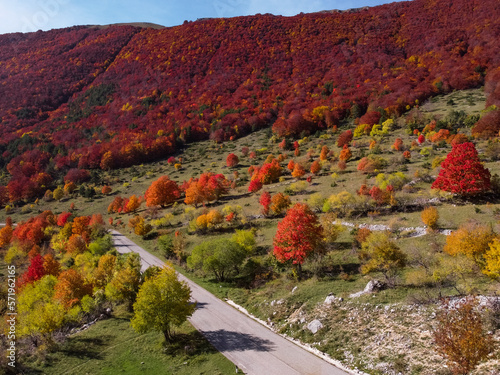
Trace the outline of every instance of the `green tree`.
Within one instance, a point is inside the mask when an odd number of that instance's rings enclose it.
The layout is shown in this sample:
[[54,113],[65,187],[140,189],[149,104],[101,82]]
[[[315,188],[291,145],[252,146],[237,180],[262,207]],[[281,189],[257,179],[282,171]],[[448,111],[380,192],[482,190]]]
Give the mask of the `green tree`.
[[245,249],[249,255],[251,255],[256,245],[255,235],[253,230],[236,230],[234,235],[232,236],[231,241],[236,243]]
[[232,271],[238,272],[238,268],[247,256],[247,252],[244,247],[235,242],[221,238],[204,242],[193,249],[191,256],[188,257],[187,262],[188,266],[195,269],[201,269],[207,273],[213,273],[217,281],[223,281],[228,273]]
[[125,263],[115,274],[112,280],[106,285],[105,292],[106,297],[112,301],[117,302],[127,302],[129,310],[132,310],[132,306],[135,301],[137,293],[139,289],[141,277],[140,268],[140,258],[138,254],[134,253],[127,254],[127,257]]
[[173,267],[169,265],[165,265],[161,272],[157,275],[146,280],[141,287],[137,296],[137,300],[134,304],[134,316],[131,321],[131,325],[137,332],[142,333],[153,330],[162,332],[167,342],[172,340],[171,326],[178,326],[185,322],[193,313],[195,309],[195,305],[189,302],[191,297],[191,290],[185,282],[179,281]]
[[19,337],[30,336],[34,338],[40,335],[49,342],[51,333],[63,325],[65,318],[65,308],[57,301],[53,300],[57,279],[55,276],[47,275],[34,283],[28,284],[23,288],[18,297],[17,306],[18,317],[16,319],[19,324],[18,329]]
[[362,273],[364,274],[378,271],[383,273],[387,281],[390,282],[391,277],[400,269],[404,268],[406,264],[407,258],[406,254],[392,241],[391,241],[386,233],[382,232],[373,232],[368,237],[365,242],[363,242],[362,247],[358,255],[362,264],[361,269]]

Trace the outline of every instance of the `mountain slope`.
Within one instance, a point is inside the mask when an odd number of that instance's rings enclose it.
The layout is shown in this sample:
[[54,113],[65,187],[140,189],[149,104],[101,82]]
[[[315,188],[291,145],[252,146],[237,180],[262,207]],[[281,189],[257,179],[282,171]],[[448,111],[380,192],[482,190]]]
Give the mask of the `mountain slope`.
[[[287,17],[267,15],[195,21],[176,27],[159,29],[112,26],[104,29],[80,27],[29,34],[11,34],[0,36],[0,116],[2,120],[0,146],[1,164],[7,167],[13,181],[24,181],[16,189],[31,181],[35,186],[37,176],[45,171],[54,176],[68,168],[114,168],[165,157],[184,143],[207,138],[222,141],[241,136],[261,127],[273,125],[278,136],[297,136],[325,126],[339,125],[345,117],[357,118],[368,110],[379,110],[385,117],[397,114],[435,94],[483,85],[486,74],[499,66],[500,4],[495,0],[416,0],[363,9],[356,12],[325,12]],[[16,193],[13,185],[5,191],[4,199],[30,198],[42,192],[41,186]],[[34,145],[50,154],[57,154],[53,159],[33,152]]]

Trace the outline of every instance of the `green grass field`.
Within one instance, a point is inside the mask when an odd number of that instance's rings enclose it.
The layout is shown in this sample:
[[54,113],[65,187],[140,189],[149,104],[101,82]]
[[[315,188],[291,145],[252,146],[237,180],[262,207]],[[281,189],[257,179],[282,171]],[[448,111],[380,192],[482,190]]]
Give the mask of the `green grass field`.
[[28,367],[26,374],[68,375],[105,374],[190,374],[231,374],[235,372],[235,366],[208,343],[201,334],[192,327],[188,322],[175,330],[175,342],[166,346],[162,333],[154,333],[138,334],[129,326],[130,314],[120,309],[110,319],[102,320],[91,326],[86,330],[68,337],[62,344],[58,344],[57,350],[46,354],[44,360],[36,357],[30,358],[22,362]]

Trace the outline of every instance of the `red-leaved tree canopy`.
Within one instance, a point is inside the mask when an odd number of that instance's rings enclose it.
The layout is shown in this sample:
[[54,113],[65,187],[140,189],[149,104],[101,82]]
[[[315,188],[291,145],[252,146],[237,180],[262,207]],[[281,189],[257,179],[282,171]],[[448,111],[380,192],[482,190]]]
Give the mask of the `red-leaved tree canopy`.
[[487,191],[491,189],[490,173],[488,169],[484,167],[480,160],[476,149],[473,143],[468,142],[454,145],[451,151],[441,165],[441,169],[437,178],[432,185],[432,189],[437,189],[465,196],[476,195]]
[[307,257],[319,249],[323,236],[323,228],[319,223],[316,215],[305,203],[296,203],[293,207],[288,210],[284,219],[278,223],[277,231],[273,241],[274,249],[274,255],[279,262],[283,263],[290,262],[297,266],[300,276],[301,266]]

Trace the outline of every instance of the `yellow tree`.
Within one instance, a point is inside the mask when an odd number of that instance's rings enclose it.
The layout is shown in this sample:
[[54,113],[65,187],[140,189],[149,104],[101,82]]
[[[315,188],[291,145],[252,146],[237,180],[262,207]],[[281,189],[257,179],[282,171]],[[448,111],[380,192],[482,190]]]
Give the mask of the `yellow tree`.
[[17,306],[18,319],[17,320],[19,325],[17,330],[19,337],[30,336],[35,339],[39,334],[48,341],[51,341],[50,335],[55,330],[59,328],[63,325],[65,316],[65,310],[62,304],[53,300],[55,286],[58,282],[55,276],[47,275],[37,281],[26,285],[18,295]]
[[134,316],[131,321],[131,325],[137,332],[142,333],[153,330],[162,332],[166,341],[170,342],[172,338],[171,327],[180,325],[186,321],[193,313],[195,309],[195,304],[190,303],[191,295],[191,291],[188,285],[184,281],[179,281],[174,269],[171,265],[165,265],[160,273],[155,276],[148,279],[143,283],[137,295],[137,299],[133,306],[134,312]]
[[449,235],[446,240],[444,251],[450,255],[454,256],[458,254],[463,254],[475,261],[480,266],[484,265],[484,260],[483,256],[489,248],[489,243],[492,242],[496,235],[492,230],[490,226],[484,225],[474,222],[469,222],[460,226],[460,228]]
[[382,232],[373,232],[368,237],[365,242],[363,242],[362,247],[358,255],[362,264],[361,269],[362,273],[364,274],[376,271],[382,272],[385,277],[387,282],[391,283],[391,277],[395,275],[398,270],[404,268],[406,264],[407,258],[406,254],[392,241],[391,241],[386,233]]
[[500,240],[496,238],[489,245],[489,249],[485,252],[484,256],[485,264],[483,271],[485,274],[494,279],[498,279],[500,276]]
[[94,271],[93,280],[94,278],[94,284],[95,288],[99,289],[103,288],[110,282],[113,277],[115,269],[116,261],[116,256],[112,254],[106,254],[101,256],[99,260],[98,267]]
[[139,208],[141,204],[141,200],[135,195],[132,195],[129,199],[127,203],[125,211],[128,212],[134,212]]
[[428,207],[426,207],[422,212],[421,217],[422,221],[428,228],[429,229],[433,230],[437,228],[437,223],[439,218],[439,214],[436,208],[432,206]]

